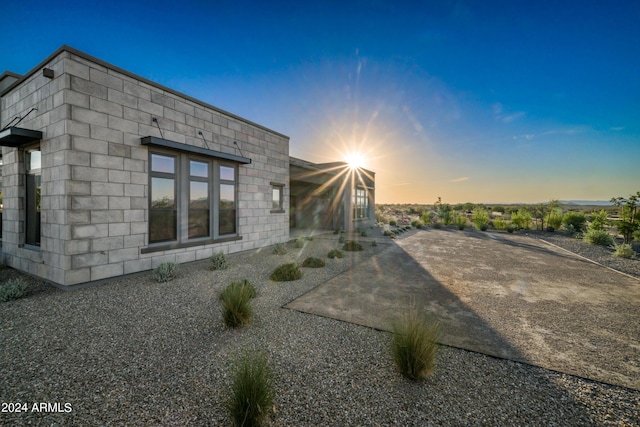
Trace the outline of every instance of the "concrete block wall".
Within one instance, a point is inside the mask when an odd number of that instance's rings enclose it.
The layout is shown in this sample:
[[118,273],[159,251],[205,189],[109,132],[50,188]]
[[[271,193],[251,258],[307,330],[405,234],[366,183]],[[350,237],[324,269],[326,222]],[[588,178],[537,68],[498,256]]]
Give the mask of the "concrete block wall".
[[[257,248],[288,240],[288,209],[283,213],[271,213],[271,181],[285,184],[284,204],[288,207],[289,187],[289,142],[287,137],[146,80],[72,49],[62,49],[49,60],[55,73],[55,79],[41,82],[41,73],[37,73],[3,96],[2,117],[24,111],[30,105],[24,97],[47,108],[39,108],[38,116],[22,126],[43,131],[41,146],[43,159],[42,182],[42,244],[40,253],[19,247],[24,238],[23,224],[13,219],[4,220],[7,250],[2,246],[9,265],[60,284],[69,286],[151,269],[164,261],[185,262],[204,259],[219,251],[228,253]],[[149,253],[140,253],[148,246],[149,162],[148,146],[141,145],[141,137],[150,136],[161,137],[160,132],[152,120],[156,117],[164,139],[232,154],[240,154],[233,142],[237,141],[244,156],[253,159],[251,164],[238,166],[237,201],[239,240]],[[9,210],[24,218],[23,197],[24,166],[20,150],[4,148],[5,170],[5,192],[10,191],[10,209],[5,195],[5,216]],[[200,130],[208,143],[206,147],[199,133]]]

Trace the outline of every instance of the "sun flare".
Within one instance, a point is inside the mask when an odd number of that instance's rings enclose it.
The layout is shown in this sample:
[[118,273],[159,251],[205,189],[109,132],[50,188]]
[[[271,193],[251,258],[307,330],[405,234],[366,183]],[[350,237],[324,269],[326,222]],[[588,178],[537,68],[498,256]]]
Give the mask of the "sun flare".
[[348,165],[351,169],[359,169],[363,167],[364,167],[365,161],[365,160],[364,156],[358,153],[351,153],[346,156],[346,161]]

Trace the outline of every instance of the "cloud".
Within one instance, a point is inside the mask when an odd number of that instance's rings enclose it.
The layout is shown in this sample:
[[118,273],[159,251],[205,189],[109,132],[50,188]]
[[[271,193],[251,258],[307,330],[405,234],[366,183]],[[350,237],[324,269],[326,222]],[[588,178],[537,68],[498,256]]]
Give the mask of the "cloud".
[[510,115],[506,116],[500,118],[501,121],[505,123],[509,123],[522,117],[525,116],[526,113],[521,111]]
[[450,180],[450,182],[455,183],[463,182],[469,180],[469,178],[467,177],[461,177],[459,178],[458,178]]

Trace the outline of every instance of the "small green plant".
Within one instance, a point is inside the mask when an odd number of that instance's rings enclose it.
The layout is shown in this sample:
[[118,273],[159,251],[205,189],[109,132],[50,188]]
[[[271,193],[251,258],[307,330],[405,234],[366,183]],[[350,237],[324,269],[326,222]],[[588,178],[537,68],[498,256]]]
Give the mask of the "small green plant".
[[234,282],[227,286],[222,292],[219,299],[222,302],[223,320],[226,326],[233,327],[237,327],[247,325],[250,321],[252,313],[252,309],[249,303],[251,299],[255,297],[256,291],[252,284],[245,280],[238,282]]
[[283,255],[287,253],[287,251],[286,244],[282,243],[276,243],[274,246],[273,253],[277,255]]
[[532,216],[530,212],[527,208],[522,208],[512,215],[511,220],[513,225],[518,229],[525,229],[527,230],[531,228],[532,220]]
[[498,230],[506,230],[507,224],[506,220],[500,217],[498,217],[493,220],[494,227]]
[[549,213],[548,220],[547,222],[549,227],[551,227],[555,230],[561,229],[560,228],[562,224],[563,215],[561,210],[559,209],[554,209]]
[[613,254],[614,256],[624,258],[630,259],[634,259],[636,256],[636,254],[632,247],[632,245],[627,243],[615,244],[614,242],[614,246],[615,250]]
[[591,221],[588,227],[589,230],[604,230],[604,227],[609,224],[607,212],[603,210],[599,212],[594,212],[591,216]]
[[473,212],[472,218],[472,222],[473,222],[476,228],[482,231],[486,231],[488,227],[490,221],[490,217],[488,211],[482,208],[475,208]]
[[28,287],[28,283],[24,279],[20,278],[16,278],[7,280],[4,284],[0,285],[0,301],[3,302],[14,300],[27,296],[29,293]]
[[459,230],[463,230],[466,228],[467,224],[467,220],[466,216],[462,215],[455,215],[454,220],[454,222]]
[[567,212],[563,217],[563,223],[567,228],[570,224],[573,228],[573,232],[580,232],[583,228],[586,221],[586,215],[582,212]]
[[281,282],[286,281],[292,281],[297,280],[302,278],[302,273],[298,267],[295,263],[290,263],[284,264],[276,268],[270,277],[272,281],[277,281]]
[[[393,236],[396,234],[391,230],[386,230],[383,232],[383,236]],[[340,242],[343,243],[345,242]]]
[[371,246],[375,247],[378,246],[377,242],[378,241],[374,240],[371,242]]
[[607,246],[611,246],[614,242],[613,238],[606,230],[602,229],[595,229],[590,227],[587,231],[583,236],[583,238],[587,243],[597,245]]
[[302,267],[313,268],[320,268],[325,266],[326,264],[324,260],[318,258],[312,257],[308,257],[310,258],[305,259],[302,264]]
[[419,379],[424,378],[430,374],[434,368],[437,349],[437,344],[440,334],[440,324],[413,306],[399,319],[392,323],[392,330],[391,351],[397,367],[403,375],[411,379]]
[[513,233],[515,230],[515,226],[513,224],[509,223],[506,227],[506,231],[509,233]]
[[360,236],[363,237],[368,237],[368,236],[367,232],[363,230],[363,231],[360,232]]
[[432,225],[434,229],[441,229],[442,227],[442,223],[438,222],[434,222]]
[[338,242],[341,244],[346,242],[346,239],[344,235],[341,235],[339,238]]
[[177,277],[179,270],[179,265],[174,262],[163,262],[156,267],[153,271],[153,276],[156,281],[162,283],[170,281]]
[[390,220],[389,223],[390,226],[397,226],[397,221],[395,220]]
[[305,243],[304,238],[298,237],[300,238],[296,238],[294,244],[295,248],[299,248],[299,249],[304,247],[305,245]]
[[263,424],[273,404],[274,392],[273,375],[266,356],[262,354],[255,355],[247,353],[235,365],[232,376],[231,397],[226,406],[233,423],[237,426],[259,426]]
[[349,241],[344,244],[343,249],[343,250],[348,251],[361,251],[363,250],[363,246],[359,243],[354,241]]
[[340,230],[339,229],[335,229],[333,232],[334,235],[336,235],[340,233]]
[[327,256],[331,259],[336,258],[344,258],[344,253],[341,251],[337,249],[333,249],[329,251]]
[[223,252],[219,252],[212,255],[209,260],[210,260],[210,269],[213,270],[223,270],[229,268],[230,265],[225,254]]
[[415,228],[421,228],[422,223],[418,220],[414,220],[412,221],[411,222],[411,226]]
[[632,235],[632,240],[635,242],[640,242],[640,229],[638,230],[636,230]]

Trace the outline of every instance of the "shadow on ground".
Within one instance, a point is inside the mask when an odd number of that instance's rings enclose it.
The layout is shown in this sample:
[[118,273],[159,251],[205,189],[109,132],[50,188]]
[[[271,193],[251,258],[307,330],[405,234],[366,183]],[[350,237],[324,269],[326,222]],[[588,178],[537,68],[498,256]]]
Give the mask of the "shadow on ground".
[[640,389],[640,338],[637,333],[637,326],[640,322],[640,282],[559,251],[532,238],[484,233],[430,230],[419,232],[392,245],[388,249],[321,285],[286,305],[287,308],[389,331],[391,320],[412,302],[424,307],[441,320],[444,334],[440,343],[498,357],[522,362],[611,384]]

